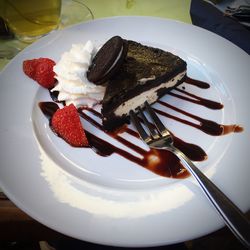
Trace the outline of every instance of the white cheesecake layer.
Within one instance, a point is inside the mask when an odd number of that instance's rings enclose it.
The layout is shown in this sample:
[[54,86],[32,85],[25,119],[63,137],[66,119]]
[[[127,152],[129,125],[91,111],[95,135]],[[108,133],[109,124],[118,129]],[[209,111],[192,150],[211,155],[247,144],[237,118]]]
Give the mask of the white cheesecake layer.
[[145,103],[145,101],[148,101],[149,104],[156,102],[158,98],[157,91],[162,88],[171,88],[175,86],[178,82],[179,81],[183,78],[186,73],[186,71],[183,71],[170,80],[166,82],[161,84],[156,87],[149,90],[140,94],[141,95],[136,96],[117,107],[117,108],[114,113],[115,113],[116,116],[128,115],[130,111],[130,110],[134,110]]

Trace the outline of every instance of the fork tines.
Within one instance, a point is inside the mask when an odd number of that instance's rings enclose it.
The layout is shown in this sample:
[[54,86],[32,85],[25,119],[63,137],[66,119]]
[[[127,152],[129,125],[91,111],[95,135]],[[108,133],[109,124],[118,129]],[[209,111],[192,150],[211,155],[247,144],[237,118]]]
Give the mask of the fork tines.
[[147,143],[151,141],[152,140],[151,138],[144,129],[140,122],[140,121],[136,114],[132,109],[130,112],[130,117],[133,124],[136,128],[141,138]]
[[[150,106],[147,101],[144,104],[145,110],[150,116],[154,124],[153,124],[148,120],[143,111],[140,107],[136,110],[139,112],[137,112],[140,117],[139,119],[137,115],[134,111],[131,110],[130,113],[131,120],[134,125],[138,131],[142,139],[147,143],[151,141],[153,139],[158,139],[161,137],[169,134],[169,132],[165,126],[163,124],[152,108]],[[141,119],[145,126],[148,130],[150,134],[147,133],[141,123]]]

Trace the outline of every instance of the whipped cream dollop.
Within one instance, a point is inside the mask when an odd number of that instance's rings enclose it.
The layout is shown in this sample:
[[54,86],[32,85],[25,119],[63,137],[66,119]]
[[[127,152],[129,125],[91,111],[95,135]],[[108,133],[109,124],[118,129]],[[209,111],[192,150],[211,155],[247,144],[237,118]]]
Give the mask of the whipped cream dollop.
[[105,92],[105,86],[98,86],[88,80],[86,75],[93,58],[97,51],[92,42],[89,41],[85,44],[73,44],[71,50],[63,53],[59,62],[55,65],[53,69],[56,74],[55,78],[58,80],[57,85],[50,91],[59,91],[58,98],[59,101],[65,101],[66,105],[73,103],[76,107],[85,106],[92,107],[98,103],[102,100]]

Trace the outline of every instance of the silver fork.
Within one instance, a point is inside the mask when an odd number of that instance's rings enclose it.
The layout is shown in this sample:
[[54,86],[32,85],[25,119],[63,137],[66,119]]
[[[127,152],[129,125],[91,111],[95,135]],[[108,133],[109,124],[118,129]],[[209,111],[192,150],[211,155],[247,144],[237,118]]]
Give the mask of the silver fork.
[[145,126],[148,128],[149,133],[145,131],[137,115],[134,111],[130,111],[130,117],[133,124],[136,128],[140,135],[143,141],[151,148],[161,149],[165,149],[170,151],[176,155],[181,161],[185,167],[192,175],[197,181],[207,197],[217,210],[223,219],[225,223],[238,239],[248,248],[250,248],[250,223],[242,212],[232,202],[224,193],[199,170],[187,156],[173,145],[173,139],[171,134],[168,130],[160,120],[156,114],[147,102],[145,102],[145,109],[149,114],[154,123],[155,127],[149,122],[147,118],[144,114],[141,108],[138,108],[138,113],[141,117]]

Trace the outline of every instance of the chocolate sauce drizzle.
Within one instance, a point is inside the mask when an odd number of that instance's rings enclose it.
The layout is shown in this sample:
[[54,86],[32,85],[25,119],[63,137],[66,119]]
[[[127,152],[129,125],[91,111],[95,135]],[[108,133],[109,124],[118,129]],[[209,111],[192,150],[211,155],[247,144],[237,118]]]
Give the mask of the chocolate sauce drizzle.
[[235,124],[231,125],[225,125],[219,124],[211,120],[204,119],[200,117],[175,107],[167,103],[162,101],[157,101],[162,105],[178,112],[196,120],[200,123],[198,124],[194,123],[175,116],[158,109],[154,108],[155,111],[159,114],[166,117],[170,118],[187,125],[191,126],[200,130],[210,135],[214,136],[218,136],[228,134],[234,132],[242,132],[243,128],[240,126]]
[[[194,103],[200,105],[205,106],[207,108],[215,110],[218,110],[223,108],[223,104],[210,100],[206,99],[190,93],[186,91],[177,88],[173,88],[175,89],[175,91],[185,94],[187,96],[179,95],[178,94],[171,92],[167,94],[170,95],[186,101]],[[190,97],[185,97],[188,96]],[[193,98],[188,98],[191,97]]]
[[[121,134],[126,133],[134,137],[139,139],[139,136],[137,132],[131,129],[126,125],[113,132],[105,131],[101,123],[98,122],[85,112],[87,110],[94,116],[99,118],[103,117],[100,113],[94,109],[82,107],[78,109],[79,115],[85,120],[92,124],[93,126],[107,134],[115,140],[129,148],[141,156],[142,157],[138,157],[93,134],[89,131],[84,130],[89,142],[89,147],[99,155],[105,157],[109,156],[115,153],[130,161],[135,163],[157,174],[165,177],[180,178],[186,178],[189,174],[175,155],[168,151],[164,150],[152,149],[146,150],[122,137]],[[157,102],[163,106],[169,108],[196,120],[199,124],[194,123],[170,114],[164,111],[154,108],[156,112],[163,116],[173,119],[186,125],[191,126],[213,136],[219,136],[234,132],[240,132],[244,129],[238,125],[222,125],[210,120],[207,120],[180,109],[173,106],[163,101],[158,100]],[[207,159],[207,155],[203,149],[197,145],[192,144],[184,141],[172,134],[174,141],[174,145],[178,148],[193,161],[202,161]],[[175,91],[185,95],[180,95],[172,92],[168,94],[183,100],[204,106],[207,108],[217,110],[223,108],[223,104],[197,96],[179,88],[175,88]],[[39,105],[42,111],[50,121],[54,113],[59,107],[55,102],[40,102]],[[211,86],[207,83],[187,77],[186,83],[194,85],[205,90]],[[51,93],[52,101],[56,101],[56,93]]]
[[206,89],[210,88],[210,84],[206,82],[191,78],[187,76],[186,75],[185,83],[187,83],[191,85],[193,85],[200,88],[205,89]]

